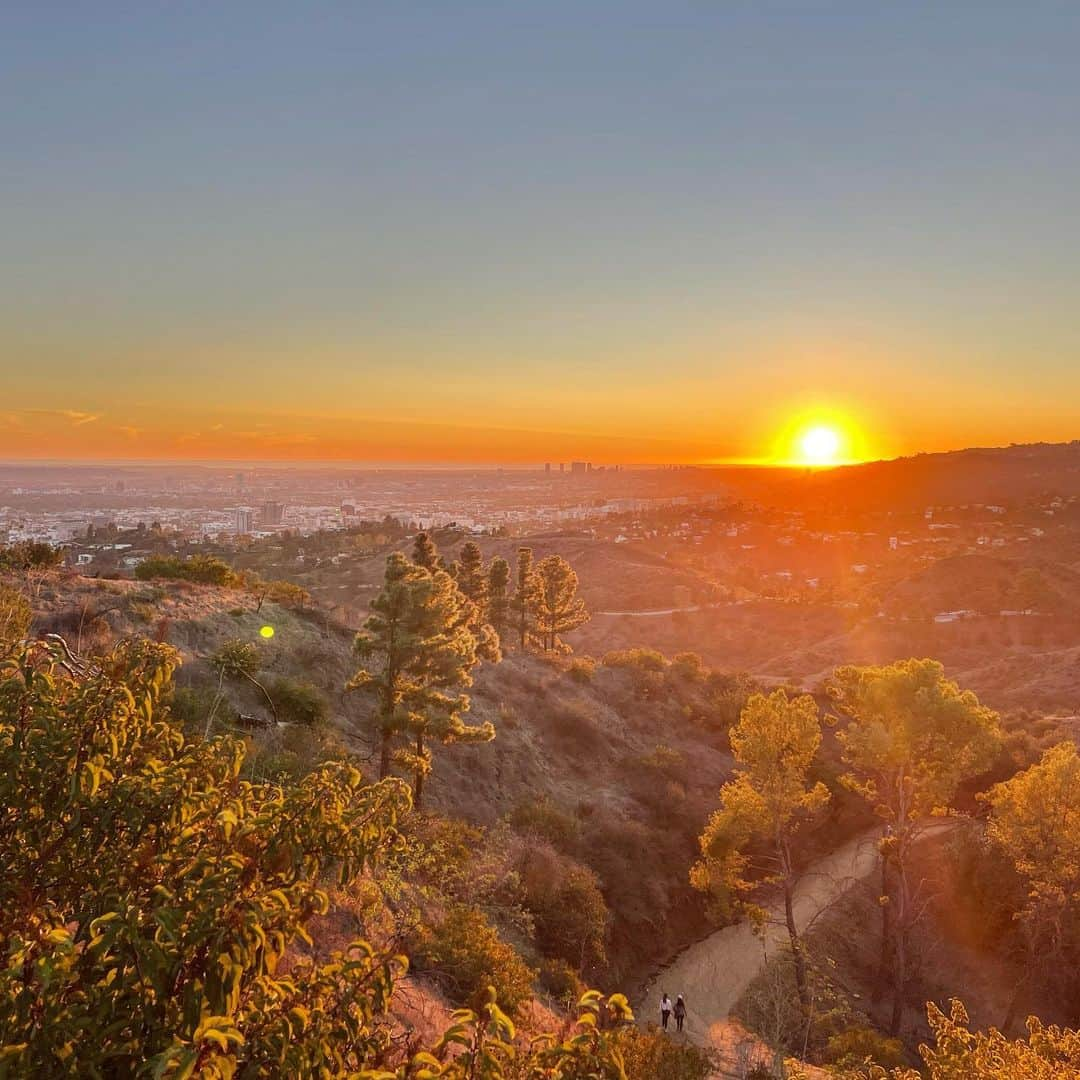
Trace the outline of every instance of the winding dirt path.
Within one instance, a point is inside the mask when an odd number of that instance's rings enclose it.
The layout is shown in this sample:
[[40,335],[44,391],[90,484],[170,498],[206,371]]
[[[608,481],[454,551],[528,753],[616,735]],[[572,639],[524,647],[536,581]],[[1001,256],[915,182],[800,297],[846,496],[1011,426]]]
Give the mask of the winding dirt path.
[[[672,999],[682,993],[687,1005],[686,1034],[689,1040],[703,1046],[724,1046],[731,1041],[728,1020],[731,1010],[767,962],[788,940],[781,907],[772,907],[764,941],[755,935],[747,921],[727,926],[686,949],[653,978],[635,1010],[642,1023],[659,1023],[659,998],[666,991]],[[802,933],[849,889],[878,870],[880,829],[874,828],[863,833],[811,865],[798,882],[793,900],[796,925]],[[926,826],[919,840],[953,827],[949,820]]]
[[[748,921],[727,926],[685,950],[655,976],[636,1011],[643,1022],[659,1022],[659,1000],[665,990],[673,1000],[682,993],[687,1005],[686,1032],[690,1040],[701,1045],[717,1045],[723,1042],[722,1028],[737,1001],[764,967],[767,956],[773,955],[787,939],[782,909],[774,908],[763,940],[755,935]],[[867,831],[810,866],[795,888],[794,905],[796,924],[802,932],[853,885],[871,875],[878,867],[880,830]]]

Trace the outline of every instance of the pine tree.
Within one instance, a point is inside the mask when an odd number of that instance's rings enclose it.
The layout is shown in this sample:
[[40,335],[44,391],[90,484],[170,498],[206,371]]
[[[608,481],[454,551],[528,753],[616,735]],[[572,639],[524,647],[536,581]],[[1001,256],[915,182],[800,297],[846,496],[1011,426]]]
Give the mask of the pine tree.
[[509,586],[511,575],[510,566],[504,558],[497,557],[489,564],[487,587],[487,620],[501,643],[505,635],[510,611]]
[[483,611],[485,606],[487,594],[487,580],[484,571],[481,549],[474,541],[468,541],[462,547],[456,565],[455,580],[462,593]]
[[[704,891],[718,891],[722,901],[732,895],[754,918],[764,918],[764,911],[744,898],[764,886],[779,884],[783,896],[786,926],[791,946],[797,989],[804,1018],[809,1019],[811,1000],[803,945],[794,919],[793,894],[796,877],[791,845],[800,825],[829,801],[829,792],[823,783],[809,785],[808,774],[822,740],[817,704],[809,694],[790,699],[782,688],[769,695],[755,694],[749,698],[736,725],[729,731],[732,748],[738,767],[734,778],[721,788],[721,808],[713,814],[700,840],[703,858],[691,871],[691,884]],[[752,867],[765,873],[748,881],[746,871]]]
[[510,604],[510,608],[513,614],[513,624],[518,633],[520,649],[525,650],[529,635],[535,620],[535,607],[538,585],[533,567],[533,553],[531,548],[521,547],[518,551],[515,589]]
[[977,696],[947,679],[939,661],[912,659],[881,667],[840,667],[829,682],[829,693],[851,721],[838,735],[848,773],[842,778],[846,785],[863,796],[887,826],[882,842],[882,922],[880,986],[891,965],[892,1007],[890,1034],[898,1034],[907,983],[907,947],[911,929],[923,911],[912,876],[911,849],[933,816],[949,806],[962,782],[988,769],[1000,744],[1001,734],[997,714],[979,703]]
[[590,617],[583,600],[577,595],[578,577],[565,559],[557,555],[550,555],[541,561],[536,570],[537,587],[536,608],[536,621],[545,652],[555,650],[559,642],[559,636],[584,624]]
[[427,532],[419,532],[414,539],[412,554],[413,563],[430,571],[443,568],[443,559],[438,553],[437,547]]
[[428,740],[435,738],[445,743],[487,741],[495,736],[490,723],[470,728],[462,719],[470,704],[463,690],[471,684],[471,672],[477,662],[477,643],[469,627],[470,606],[446,571],[429,571],[408,561],[401,553],[395,553],[388,557],[383,589],[371,604],[372,612],[356,640],[355,650],[363,666],[349,683],[349,688],[372,687],[377,693],[377,717],[380,736],[380,778],[389,774],[395,740],[408,735],[409,747],[398,754],[396,759],[412,771],[414,779],[414,806],[422,802],[424,779],[432,768]]

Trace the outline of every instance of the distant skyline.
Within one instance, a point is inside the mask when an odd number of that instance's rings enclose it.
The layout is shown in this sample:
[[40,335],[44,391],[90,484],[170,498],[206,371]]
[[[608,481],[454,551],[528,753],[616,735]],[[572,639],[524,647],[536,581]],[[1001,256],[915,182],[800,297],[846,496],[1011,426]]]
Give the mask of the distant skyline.
[[7,5],[0,13],[0,231],[0,459],[342,460],[371,463],[702,462],[779,460],[795,425],[832,422],[846,434],[845,460],[1080,436],[1080,5],[1061,3],[552,3],[542,5],[456,4]]

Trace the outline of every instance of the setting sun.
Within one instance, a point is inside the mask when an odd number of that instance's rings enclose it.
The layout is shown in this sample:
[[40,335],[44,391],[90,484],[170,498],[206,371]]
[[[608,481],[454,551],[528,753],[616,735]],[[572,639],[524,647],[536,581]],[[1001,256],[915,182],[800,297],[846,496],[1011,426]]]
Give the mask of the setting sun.
[[842,443],[839,433],[832,427],[818,425],[807,430],[800,437],[798,443],[799,455],[802,462],[811,465],[831,465],[837,462]]

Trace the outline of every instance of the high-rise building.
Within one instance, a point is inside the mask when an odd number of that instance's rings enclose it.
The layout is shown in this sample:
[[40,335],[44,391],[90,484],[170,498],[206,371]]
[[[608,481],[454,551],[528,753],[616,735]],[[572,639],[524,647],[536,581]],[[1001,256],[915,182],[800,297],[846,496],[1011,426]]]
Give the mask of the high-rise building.
[[250,508],[244,507],[237,507],[235,513],[235,531],[237,535],[247,535],[252,532],[254,520],[254,513]]
[[276,527],[282,524],[285,507],[281,502],[266,502],[261,506],[259,517],[260,524],[269,527]]
[[571,464],[571,473],[576,475],[579,474],[584,474],[591,470],[591,464],[583,461],[573,461]]
[[552,470],[551,463],[547,462],[544,467],[545,474],[550,474]]

